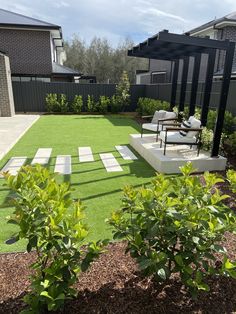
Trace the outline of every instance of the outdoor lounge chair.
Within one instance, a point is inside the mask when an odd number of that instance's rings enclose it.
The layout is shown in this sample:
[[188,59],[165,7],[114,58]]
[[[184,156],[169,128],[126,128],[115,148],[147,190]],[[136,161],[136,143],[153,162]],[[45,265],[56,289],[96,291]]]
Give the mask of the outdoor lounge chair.
[[164,156],[166,153],[166,145],[169,144],[188,145],[192,148],[193,145],[197,146],[197,157],[199,154],[201,143],[201,133],[202,135],[201,121],[197,119],[193,116],[191,116],[188,121],[182,122],[184,123],[180,126],[182,127],[168,126],[164,129],[166,130],[160,132],[160,147],[162,147],[162,142],[164,142]]
[[156,111],[153,116],[144,116],[141,118],[152,118],[151,122],[142,124],[141,137],[143,136],[144,130],[148,130],[147,131],[156,133],[156,142],[158,139],[158,135],[164,128],[164,126],[171,124],[172,126],[175,121],[177,124],[177,116],[175,112],[168,112],[164,110],[158,110],[160,111]]

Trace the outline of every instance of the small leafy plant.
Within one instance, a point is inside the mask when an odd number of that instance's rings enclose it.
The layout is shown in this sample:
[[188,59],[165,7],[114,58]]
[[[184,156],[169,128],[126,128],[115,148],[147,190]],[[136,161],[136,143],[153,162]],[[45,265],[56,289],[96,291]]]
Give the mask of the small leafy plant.
[[59,111],[59,105],[57,97],[57,94],[54,93],[50,93],[46,95],[46,100],[45,98],[46,104],[46,110],[49,112],[55,112]]
[[[226,110],[225,113],[224,119],[223,132],[228,135],[232,133],[236,124],[236,117],[233,116],[232,113]],[[208,113],[207,122],[207,127],[208,129],[212,129],[214,132],[215,124],[216,124],[217,112],[216,110],[210,109]]]
[[236,171],[235,171],[231,169],[227,171],[227,180],[229,181],[231,188],[234,194],[235,192],[236,194]]
[[108,109],[108,107],[110,104],[110,98],[106,96],[100,96],[97,108],[99,113],[107,113]]
[[236,131],[224,138],[223,145],[224,143],[224,149],[227,153],[228,154],[234,156],[236,153]]
[[111,99],[110,105],[111,107],[111,113],[118,113],[122,111],[123,106],[121,100],[120,102],[120,98],[115,95],[113,95]]
[[88,95],[87,102],[87,108],[88,112],[96,112],[97,110],[97,104],[94,99],[94,96],[92,95]]
[[72,111],[77,114],[81,113],[82,112],[83,104],[83,100],[82,95],[75,95],[75,96],[72,102],[71,107]]
[[125,71],[123,71],[119,82],[116,87],[116,95],[117,101],[119,101],[122,109],[126,108],[130,103],[130,84],[127,72]]
[[[225,232],[235,228],[235,214],[222,202],[228,195],[221,195],[215,184],[224,180],[208,172],[204,174],[204,185],[202,185],[200,177],[190,175],[194,169],[190,162],[181,168],[182,175],[171,177],[159,173],[153,183],[152,188],[141,188],[137,190],[131,187],[125,187],[122,208],[113,213],[109,223],[114,229],[114,239],[126,238],[128,242],[127,250],[137,261],[141,270],[147,275],[152,275],[159,281],[166,281],[174,273],[179,273],[182,281],[189,289],[193,296],[197,295],[198,290],[208,291],[209,287],[205,280],[208,275],[216,274],[220,275],[225,274],[236,277],[236,263],[231,263],[227,257],[226,249],[219,244]],[[224,256],[222,267],[216,267],[216,252]]]
[[58,184],[55,179],[55,175],[50,173],[46,168],[37,165],[22,167],[16,177],[5,173],[7,185],[14,191],[15,195],[12,202],[15,207],[14,213],[9,222],[18,225],[20,230],[15,237],[15,241],[22,238],[27,239],[27,252],[34,250],[36,254],[36,262],[31,265],[34,271],[31,280],[31,292],[24,297],[24,301],[29,305],[29,308],[21,313],[43,313],[46,311],[55,311],[63,306],[65,300],[72,298],[77,294],[72,285],[76,282],[78,274],[88,268],[90,263],[101,253],[104,242],[99,241],[88,244],[86,249],[84,241],[88,233],[88,229],[83,220],[83,207],[81,203],[72,201],[70,197],[69,185],[66,183]]
[[67,99],[65,94],[47,94],[46,97],[46,110],[49,112],[59,112],[64,113],[68,111],[68,104]]
[[140,97],[138,101],[138,106],[137,111],[141,116],[144,115],[152,115],[156,112],[154,111],[164,110],[169,111],[170,109],[170,105],[168,102],[149,98],[144,98]]

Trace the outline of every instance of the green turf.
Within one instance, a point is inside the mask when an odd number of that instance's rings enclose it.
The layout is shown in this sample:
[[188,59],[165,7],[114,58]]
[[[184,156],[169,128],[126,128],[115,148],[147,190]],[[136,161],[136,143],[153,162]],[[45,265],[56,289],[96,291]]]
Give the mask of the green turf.
[[[139,127],[137,123],[130,118],[118,116],[58,116],[48,115],[40,118],[21,139],[5,157],[0,163],[0,169],[5,164],[10,157],[17,156],[28,156],[27,163],[30,163],[38,148],[43,147],[53,147],[51,159],[48,165],[53,172],[56,156],[59,154],[70,154],[72,157],[72,175],[58,176],[58,181],[70,181],[71,187],[75,190],[71,193],[73,198],[80,198],[86,207],[86,215],[90,230],[89,239],[111,238],[111,231],[104,220],[111,215],[112,210],[117,209],[121,205],[122,189],[125,185],[129,184],[138,187],[144,184],[148,184],[155,175],[155,171],[135,152],[139,160],[131,161],[123,160],[115,148],[115,145],[127,145],[129,141],[129,134],[140,132]],[[7,207],[9,191],[3,184],[4,180],[0,179],[0,252],[8,251],[25,250],[25,244],[22,240],[16,244],[10,245],[3,243],[17,228],[6,223],[5,217],[12,213],[12,208]],[[99,153],[106,153],[111,151],[119,162],[124,171],[122,172],[107,173],[99,157]],[[91,146],[95,158],[95,162],[85,163],[79,163],[77,148],[80,146]]]

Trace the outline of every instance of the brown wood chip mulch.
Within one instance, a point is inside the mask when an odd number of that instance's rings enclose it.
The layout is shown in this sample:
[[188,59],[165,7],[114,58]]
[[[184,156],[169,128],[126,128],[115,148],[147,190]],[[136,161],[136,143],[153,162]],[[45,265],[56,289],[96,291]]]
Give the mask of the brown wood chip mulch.
[[[81,275],[76,286],[79,293],[77,299],[66,303],[63,313],[139,313],[143,313],[147,314],[152,313],[229,313],[236,312],[236,280],[228,278],[209,278],[209,282],[211,289],[211,293],[201,293],[197,301],[193,301],[184,287],[179,280],[178,275],[174,276],[167,283],[160,285],[149,278],[145,278],[141,276],[133,259],[125,252],[126,242],[115,243],[109,244],[107,252],[100,256],[98,260],[94,262],[89,271]],[[35,259],[34,253],[14,253],[0,255],[0,313],[10,314],[11,313],[18,313],[24,308],[24,304],[21,299],[28,290],[29,282],[28,278],[29,274],[29,266]],[[236,248],[236,238],[226,234],[226,246]],[[236,250],[231,256],[236,255]]]

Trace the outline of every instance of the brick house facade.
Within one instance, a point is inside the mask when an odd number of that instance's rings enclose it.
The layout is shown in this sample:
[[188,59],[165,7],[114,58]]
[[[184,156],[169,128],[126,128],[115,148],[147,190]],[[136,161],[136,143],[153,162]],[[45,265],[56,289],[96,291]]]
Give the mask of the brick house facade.
[[26,81],[39,80],[47,82],[56,80],[63,81],[74,81],[74,77],[81,76],[79,72],[63,66],[66,57],[63,45],[62,31],[60,26],[12,12],[6,10],[0,9],[0,51],[4,52],[9,57],[11,67],[12,79],[16,81]]
[[7,54],[10,59],[11,65],[11,71],[13,75],[51,75],[52,71],[52,62],[50,40],[50,32],[48,31],[27,30],[7,29],[0,29],[0,44],[1,50]]

